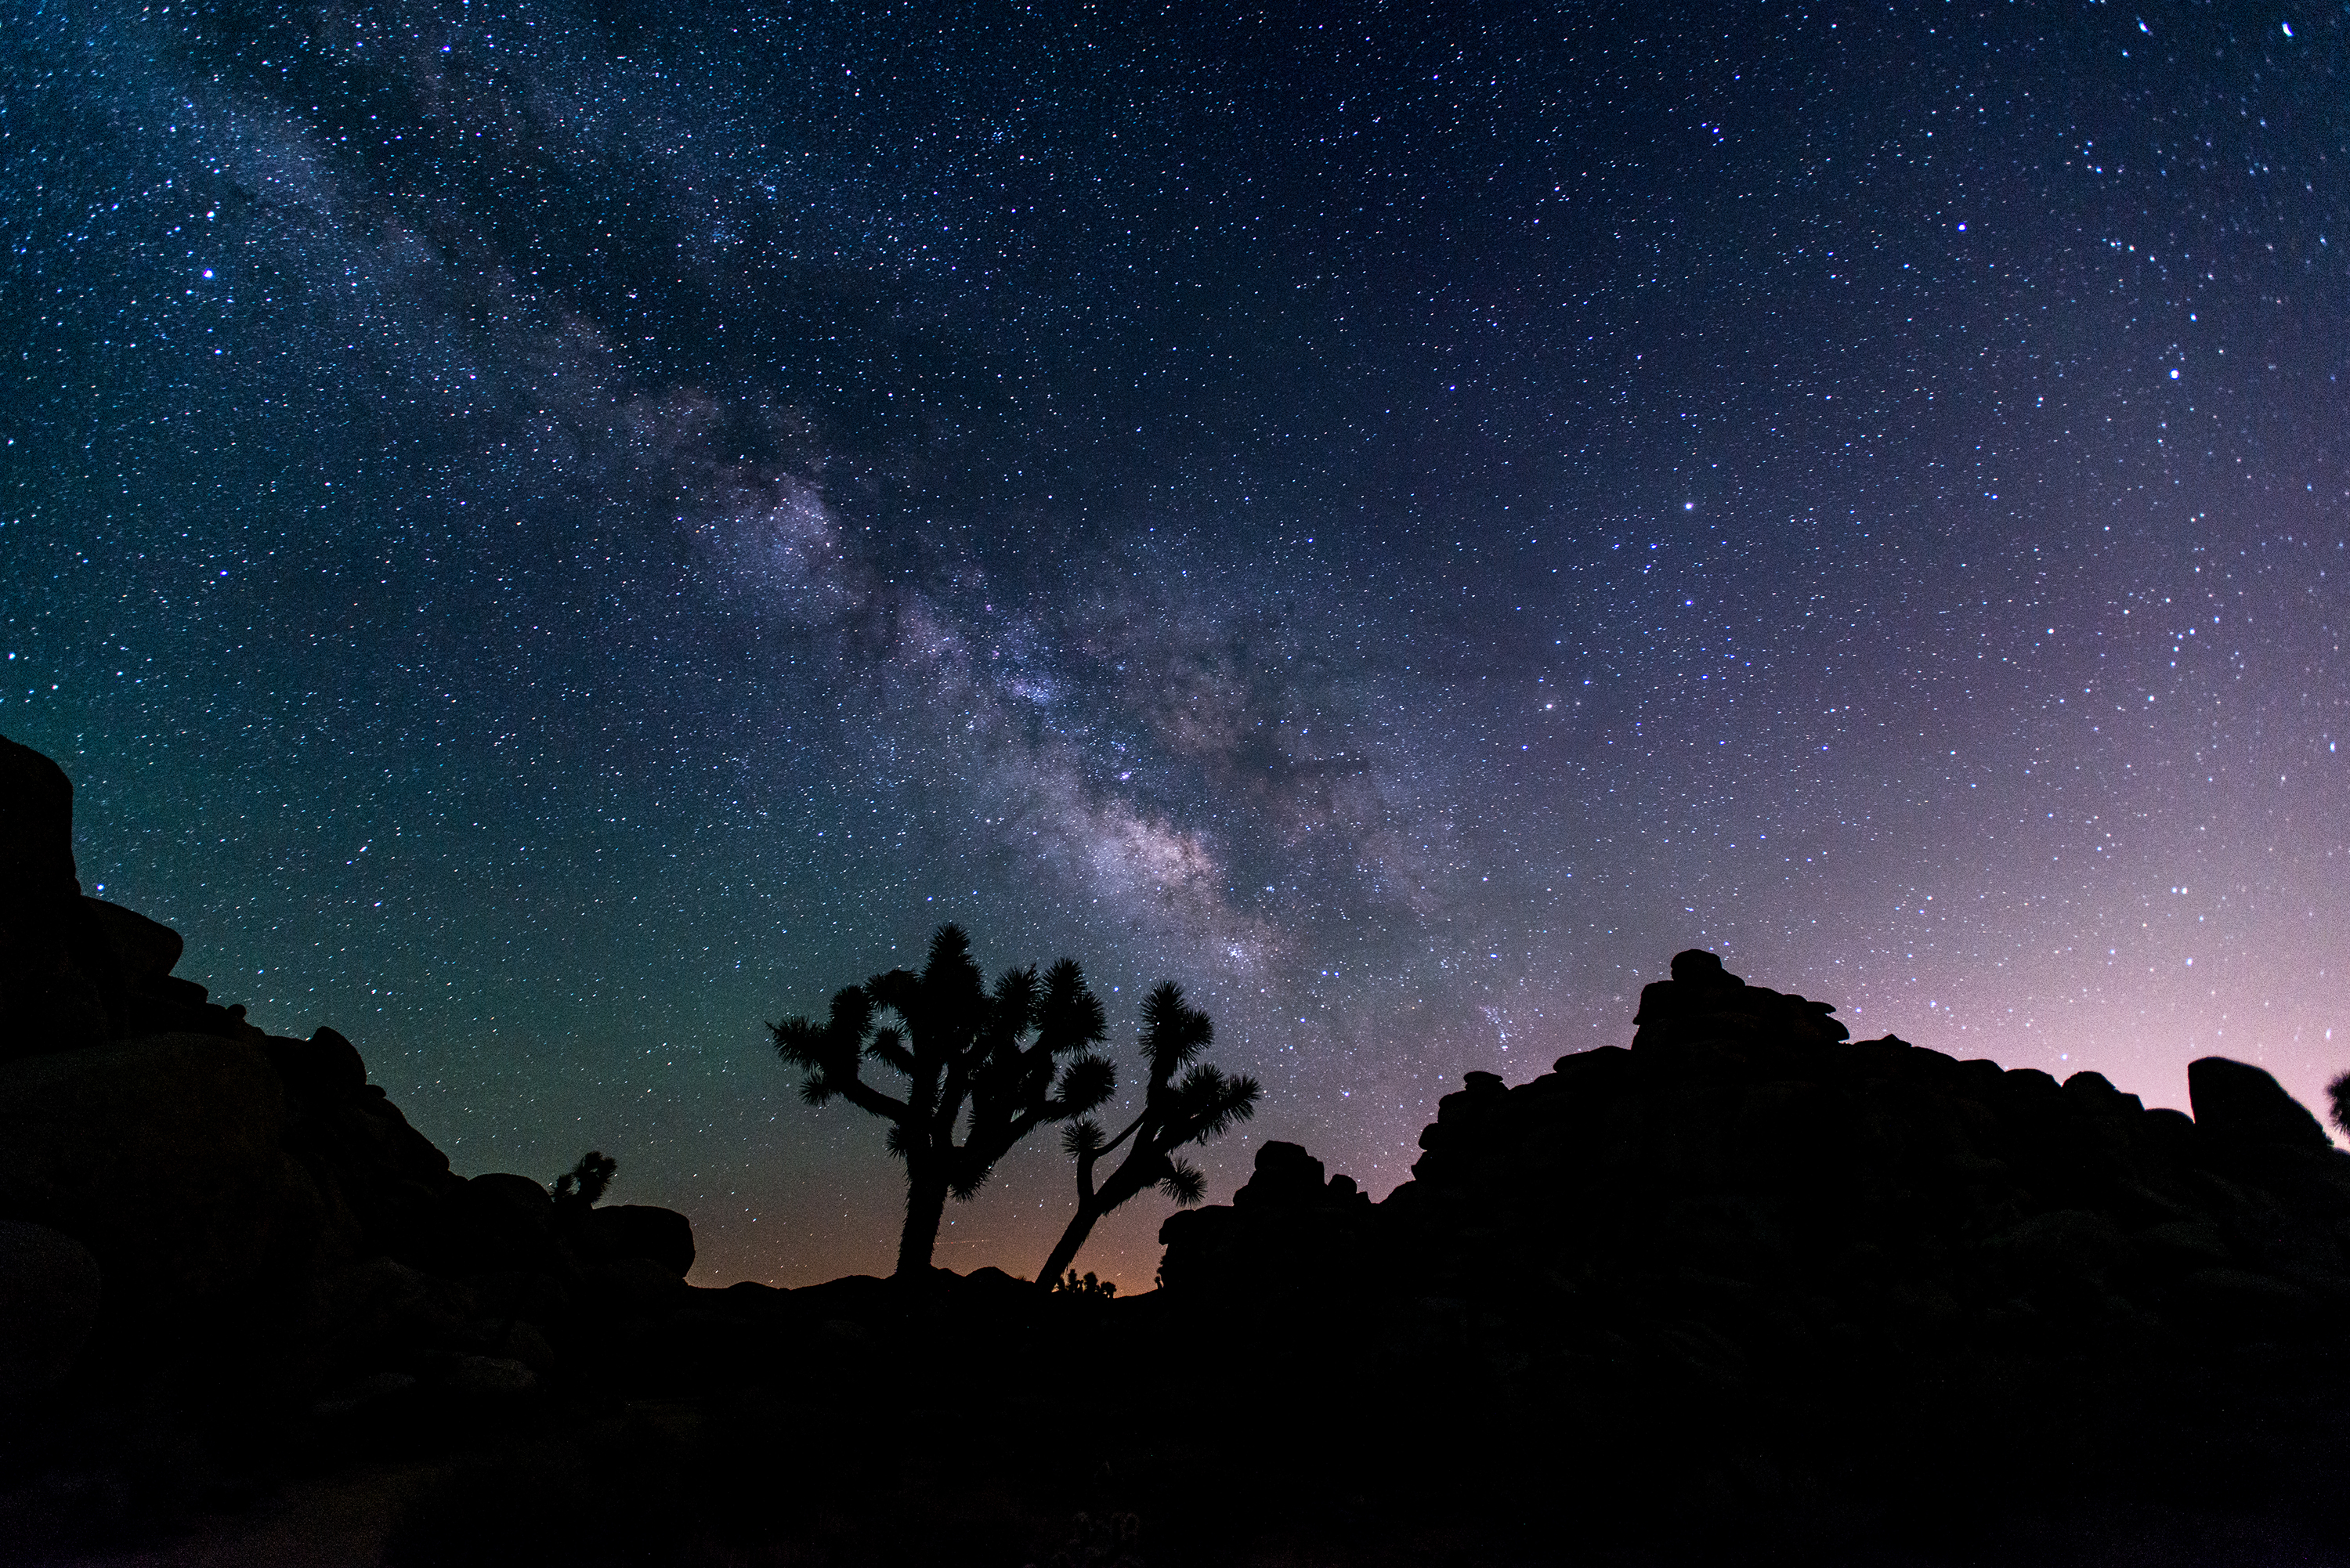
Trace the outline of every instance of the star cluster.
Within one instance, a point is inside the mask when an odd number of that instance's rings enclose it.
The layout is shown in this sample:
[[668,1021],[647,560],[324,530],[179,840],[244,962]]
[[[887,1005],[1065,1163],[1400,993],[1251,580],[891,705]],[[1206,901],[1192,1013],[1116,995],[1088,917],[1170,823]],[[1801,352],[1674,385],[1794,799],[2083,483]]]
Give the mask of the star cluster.
[[[1216,1019],[1214,1061],[1265,1082],[1262,1113],[1201,1161],[1225,1197],[1264,1137],[1292,1137],[1380,1193],[1407,1177],[1418,1130],[1465,1070],[1523,1081],[1565,1052],[1626,1039],[1639,987],[1694,944],[1759,981],[1837,1002],[1852,1027],[2185,1103],[2185,1063],[2211,1051],[2264,1063],[2305,1099],[2349,1060],[2350,775],[2345,774],[2350,504],[2350,27],[2341,13],[2105,5],[1545,8],[829,5],[95,3],[16,5],[0,72],[6,403],[0,461],[0,725],[75,774],[84,882],[185,932],[191,973],[280,1033],[334,1023],[459,1168],[555,1174],[592,1144],[621,1161],[616,1195],[691,1212],[709,1280],[807,1281],[889,1264],[899,1188],[873,1124],[800,1104],[761,1031],[963,922],[988,968],[1078,956],[1128,1055],[1143,990],[1173,978]],[[950,1218],[939,1261],[1033,1272],[1071,1202],[1066,1163],[1043,1137]],[[1104,1224],[1081,1262],[1139,1286],[1164,1206],[1142,1199]]]

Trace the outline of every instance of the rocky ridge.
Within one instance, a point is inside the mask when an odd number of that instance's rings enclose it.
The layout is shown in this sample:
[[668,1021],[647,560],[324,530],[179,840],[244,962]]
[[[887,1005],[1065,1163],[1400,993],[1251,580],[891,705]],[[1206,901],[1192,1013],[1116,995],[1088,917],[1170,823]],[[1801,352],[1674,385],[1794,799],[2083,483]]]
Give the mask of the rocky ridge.
[[[1847,1033],[1830,1005],[1748,984],[1698,950],[1644,992],[1630,1045],[1575,1054],[1523,1085],[1473,1073],[1424,1132],[1413,1179],[1378,1202],[1295,1144],[1267,1143],[1235,1199],[1170,1218],[1161,1290],[1114,1301],[1051,1294],[1000,1273],[693,1289],[691,1226],[670,1210],[566,1201],[526,1176],[463,1177],[391,1104],[343,1035],[276,1038],[178,977],[176,933],[80,893],[70,854],[70,785],[48,760],[0,740],[0,1561],[57,1562],[106,1543],[173,1542],[209,1518],[233,1542],[206,1561],[252,1558],[250,1517],[321,1487],[373,1488],[376,1523],[340,1555],[385,1563],[974,1562],[1082,1561],[1100,1535],[1132,1563],[1970,1563],[2350,1562],[2333,1490],[2350,1438],[2350,1158],[2262,1070],[2215,1057],[2192,1065],[2193,1115],[2147,1108],[2094,1073],[2054,1078]],[[386,1501],[383,1463],[411,1490]]]
[[1421,1453],[1413,1485],[1555,1490],[1570,1474],[1599,1520],[1638,1533],[1671,1520],[1690,1554],[1877,1562],[1888,1539],[1981,1561],[2171,1561],[2022,1542],[2093,1509],[2189,1532],[2216,1520],[2296,1544],[2275,1561],[2350,1562],[2350,1538],[2323,1500],[2350,1447],[2350,1164],[2313,1116],[2257,1066],[2214,1057],[2190,1066],[2194,1115],[2147,1107],[2094,1072],[2068,1077],[1954,1058],[1889,1037],[1855,1043],[1826,1004],[1748,984],[1695,950],[1643,992],[1632,1043],[1575,1054],[1516,1087],[1480,1073],[1441,1101],[1411,1179],[1377,1204],[1295,1144],[1268,1143],[1232,1203],[1176,1213],[1162,1225],[1164,1298],[1266,1354],[1336,1422],[1378,1423],[1400,1407],[1445,1442]]
[[80,892],[71,853],[71,784],[51,760],[0,737],[0,1457],[44,1452],[78,1420],[103,1459],[138,1445],[214,1449],[220,1427],[188,1416],[211,1409],[226,1421],[347,1417],[439,1420],[471,1399],[575,1379],[683,1297],[694,1251],[691,1223],[668,1209],[562,1201],[533,1178],[502,1172],[464,1179],[369,1077],[358,1048],[330,1027],[302,1040],[271,1035],[172,971],[183,944],[169,927]]
[[1411,1179],[1378,1206],[1291,1145],[1268,1144],[1232,1206],[1178,1212],[1163,1227],[1165,1280],[1172,1290],[1258,1294],[1267,1275],[1301,1271],[1373,1298],[1400,1281],[1413,1293],[1506,1302],[1537,1320],[1565,1312],[1600,1279],[1719,1292],[1733,1282],[1755,1307],[1801,1308],[1817,1334],[1848,1329],[1894,1340],[1969,1333],[2113,1344],[2339,1334],[2350,1321],[2350,1158],[2262,1068],[2213,1056],[2189,1065],[2194,1115],[2148,1108],[2092,1071],[2059,1082],[2043,1071],[1957,1059],[1892,1038],[1851,1043],[1830,1005],[1744,983],[1708,952],[1690,950],[1643,993],[1632,1044],[1566,1055],[1548,1074],[1513,1088],[1483,1073],[1441,1101]]

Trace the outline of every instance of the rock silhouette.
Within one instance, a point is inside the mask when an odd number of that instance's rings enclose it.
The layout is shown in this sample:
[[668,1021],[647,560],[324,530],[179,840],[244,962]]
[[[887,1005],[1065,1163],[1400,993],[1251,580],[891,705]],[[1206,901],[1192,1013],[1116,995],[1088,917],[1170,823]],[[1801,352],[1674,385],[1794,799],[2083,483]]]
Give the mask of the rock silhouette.
[[204,987],[170,973],[182,953],[179,933],[132,910],[82,894],[71,850],[71,783],[52,760],[0,735],[0,1060],[137,1036],[185,1031],[257,1041],[260,1033],[243,1023],[242,1011],[212,1005]]
[[1269,1144],[1232,1205],[1170,1216],[1161,1231],[1169,1289],[1253,1297],[1269,1275],[1304,1272],[1365,1297],[1442,1295],[1496,1308],[1534,1355],[1613,1295],[1735,1291],[1739,1338],[1775,1313],[1804,1321],[1801,1339],[1846,1333],[1898,1344],[1973,1334],[2021,1335],[2035,1343],[2154,1344],[2193,1335],[2241,1336],[2350,1324],[2350,1157],[2334,1149],[2315,1119],[2257,1066],[2209,1057],[2189,1067],[2196,1117],[2146,1108],[2094,1072],[2067,1078],[1953,1058],[1888,1037],[1853,1044],[1829,1005],[1743,983],[1710,953],[1687,951],[1642,995],[1633,1044],[1576,1053],[1515,1089],[1483,1073],[1442,1100],[1411,1179],[1374,1207],[1289,1145]]
[[2272,1076],[2260,1068],[2220,1057],[2207,1057],[2189,1064],[2189,1096],[2196,1127],[2208,1143],[2250,1152],[2270,1145],[2321,1151],[2331,1150],[2332,1144],[2316,1116],[2283,1092]]
[[142,914],[81,895],[71,855],[71,786],[51,761],[0,739],[0,1275],[8,1282],[0,1386],[27,1396],[56,1388],[79,1366],[87,1387],[244,1378],[297,1401],[374,1380],[488,1389],[519,1384],[480,1360],[515,1361],[534,1378],[557,1366],[559,1343],[593,1348],[611,1324],[681,1285],[695,1254],[690,1221],[652,1206],[556,1206],[538,1182],[516,1174],[463,1178],[374,1084],[355,1044],[329,1027],[304,1040],[269,1035],[172,971],[183,954],[180,935]]
[[412,1563],[1039,1562],[1469,1563],[2317,1562],[2350,1560],[2337,1484],[2350,1442],[2350,1158],[2259,1067],[2211,1057],[2189,1067],[2193,1114],[2148,1108],[2093,1072],[2055,1078],[1848,1033],[1827,1004],[1749,984],[1694,950],[1642,994],[1629,1044],[1576,1053],[1525,1085],[1471,1072],[1424,1131],[1413,1178],[1378,1202],[1295,1142],[1266,1142],[1233,1200],[1168,1219],[1159,1291],[1045,1293],[994,1270],[696,1289],[687,1218],[500,1172],[465,1178],[390,1102],[344,1035],[272,1036],[174,976],[182,944],[166,927],[81,895],[71,864],[70,786],[37,753],[0,750],[0,1562],[60,1563],[300,1495],[350,1501],[386,1460],[408,1488],[366,1542],[280,1557]]

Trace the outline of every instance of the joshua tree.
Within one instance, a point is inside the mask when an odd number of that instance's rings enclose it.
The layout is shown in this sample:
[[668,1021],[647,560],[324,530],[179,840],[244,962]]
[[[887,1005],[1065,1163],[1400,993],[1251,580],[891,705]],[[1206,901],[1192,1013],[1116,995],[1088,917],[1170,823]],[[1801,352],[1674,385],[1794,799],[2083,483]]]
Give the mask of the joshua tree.
[[[1088,1048],[1107,1036],[1104,1012],[1074,960],[1060,960],[1040,980],[1035,967],[1008,971],[988,992],[962,930],[950,924],[936,931],[921,974],[896,969],[835,995],[824,1024],[797,1016],[769,1026],[779,1056],[803,1071],[802,1096],[814,1106],[837,1096],[890,1123],[888,1148],[907,1164],[908,1200],[896,1268],[903,1275],[929,1268],[947,1194],[967,1199],[976,1193],[999,1158],[1040,1124],[1082,1115],[1107,1099],[1115,1083],[1112,1066]],[[867,1058],[904,1075],[902,1098],[884,1092],[861,1076]]]
[[[1248,1075],[1228,1077],[1211,1065],[1194,1066],[1178,1082],[1173,1075],[1194,1061],[1213,1039],[1208,1015],[1185,1004],[1180,987],[1165,982],[1153,992],[1143,1006],[1142,1048],[1150,1068],[1142,1110],[1121,1132],[1105,1141],[1101,1127],[1088,1116],[1077,1121],[1064,1133],[1065,1146],[1076,1161],[1079,1201],[1075,1214],[1037,1278],[1053,1282],[1067,1268],[1099,1218],[1153,1184],[1181,1205],[1197,1203],[1204,1191],[1200,1171],[1174,1156],[1177,1149],[1210,1140],[1252,1115],[1262,1087]],[[1098,1162],[1129,1143],[1126,1157],[1097,1188],[1093,1176]]]
[[617,1161],[598,1151],[592,1150],[585,1154],[570,1171],[557,1178],[553,1189],[553,1198],[557,1204],[585,1209],[592,1207],[603,1195],[617,1170]]
[[2327,1085],[2331,1116],[2334,1125],[2346,1135],[2350,1135],[2350,1073],[2345,1073],[2334,1078]]

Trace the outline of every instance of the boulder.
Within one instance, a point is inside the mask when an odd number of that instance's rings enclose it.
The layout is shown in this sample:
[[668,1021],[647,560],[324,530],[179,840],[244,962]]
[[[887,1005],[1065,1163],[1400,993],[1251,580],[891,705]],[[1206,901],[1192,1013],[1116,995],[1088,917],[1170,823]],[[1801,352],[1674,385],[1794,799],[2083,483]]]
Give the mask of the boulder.
[[309,1287],[303,1329],[321,1376],[331,1382],[388,1369],[401,1369],[424,1351],[444,1347],[463,1337],[467,1324],[482,1316],[485,1306],[480,1292],[377,1255],[314,1278]]
[[120,1004],[114,955],[102,929],[84,907],[71,848],[72,785],[60,767],[38,753],[0,735],[0,1059],[97,1044],[116,1033]]
[[2270,1275],[2236,1268],[2210,1267],[2191,1272],[2179,1282],[2176,1301],[2178,1316],[2192,1327],[2222,1339],[2258,1340],[2290,1336],[2308,1329],[2319,1315],[2317,1304],[2308,1293]]
[[[293,1154],[351,1215],[365,1239],[366,1250],[389,1253],[411,1262],[429,1262],[445,1201],[465,1182],[450,1171],[447,1156],[411,1127],[380,1085],[365,1085],[359,1094],[340,1098],[315,1097],[325,1075],[308,1075],[297,1068],[294,1078],[313,1093],[308,1098],[298,1088],[291,1096],[296,1115],[287,1137]],[[310,1044],[286,1043],[307,1054]]]
[[1277,1297],[1340,1287],[1359,1256],[1358,1230],[1371,1219],[1372,1201],[1347,1175],[1324,1179],[1324,1164],[1294,1143],[1274,1139],[1258,1147],[1252,1179],[1236,1192],[1232,1204],[1177,1210],[1162,1223],[1159,1238],[1167,1248],[1165,1280],[1222,1293]]
[[355,1046],[338,1032],[322,1026],[307,1042],[271,1036],[265,1044],[270,1059],[289,1089],[306,1100],[331,1106],[347,1102],[360,1095],[367,1086],[366,1066]]
[[411,1374],[387,1371],[373,1374],[335,1389],[315,1401],[310,1410],[313,1417],[330,1420],[367,1413],[376,1413],[413,1392],[419,1386],[419,1379]]
[[681,1277],[690,1272],[696,1254],[691,1224],[686,1216],[670,1209],[646,1205],[613,1205],[587,1209],[578,1222],[588,1248],[597,1257],[608,1259],[636,1258],[651,1260]]
[[115,957],[117,971],[123,984],[131,991],[151,989],[167,979],[183,953],[183,941],[179,933],[169,927],[120,905],[92,897],[84,897],[82,905],[96,923]]
[[2231,1144],[2280,1144],[2329,1151],[2334,1145],[2314,1116],[2289,1096],[2270,1074],[2257,1066],[2214,1056],[2198,1059],[2189,1065],[2190,1099],[2198,1131],[2208,1138]]
[[[1320,1202],[1326,1189],[1324,1163],[1298,1145],[1274,1139],[1261,1146],[1255,1157],[1253,1178],[1235,1194],[1234,1208],[1298,1208]],[[1492,1075],[1471,1075],[1472,1079]]]
[[19,1220],[0,1220],[0,1404],[47,1390],[65,1377],[97,1324],[103,1293],[100,1268],[88,1249],[60,1231]]
[[538,1387],[539,1376],[528,1365],[518,1359],[454,1352],[427,1359],[425,1366],[432,1386],[452,1395],[494,1398],[505,1398],[530,1393]]
[[1757,1036],[1785,1035],[1824,1044],[1848,1040],[1848,1029],[1832,1017],[1833,1005],[1749,984],[1724,968],[1718,956],[1703,950],[1688,950],[1673,957],[1670,978],[1645,986],[1635,1019],[1634,1049]]
[[1709,950],[1691,949],[1675,954],[1669,967],[1672,981],[1696,992],[1734,992],[1744,988],[1743,980],[1727,971],[1719,956]]
[[668,1311],[690,1298],[690,1290],[678,1272],[663,1262],[639,1256],[617,1258],[593,1266],[584,1274],[588,1297],[608,1310],[634,1314],[654,1314]]
[[62,769],[51,758],[0,735],[0,888],[10,889],[14,898],[26,901],[58,901],[81,896],[71,845],[72,784]]
[[565,1281],[577,1277],[579,1262],[559,1226],[556,1207],[546,1188],[530,1178],[512,1173],[488,1173],[448,1186],[417,1237],[408,1258],[422,1267],[456,1278],[512,1273],[542,1274]]
[[0,1063],[0,1215],[52,1226],[88,1247],[103,1270],[113,1306],[135,1313],[179,1313],[240,1295],[326,1254],[348,1253],[356,1237],[329,1235],[317,1189],[284,1149],[288,1110],[283,1087],[262,1052],[244,1043],[199,1033],[161,1036]]
[[1984,1244],[1985,1254],[2010,1273],[2014,1284],[2030,1285],[2086,1282],[2100,1285],[2135,1258],[2135,1250],[2110,1216],[2091,1210],[2069,1209],[2047,1211],[2029,1217]]
[[493,1172],[473,1177],[468,1187],[480,1202],[509,1214],[517,1221],[541,1228],[551,1223],[554,1206],[549,1189],[533,1179],[515,1173]]
[[2139,1096],[2122,1093],[2102,1075],[2092,1071],[2075,1072],[2063,1081],[2062,1087],[2087,1115],[2128,1119],[2142,1114],[2145,1109]]
[[2165,1221],[2149,1227],[2137,1234],[2136,1241],[2143,1254],[2157,1267],[2179,1272],[2209,1267],[2225,1267],[2233,1258],[2220,1228],[2207,1219]]

